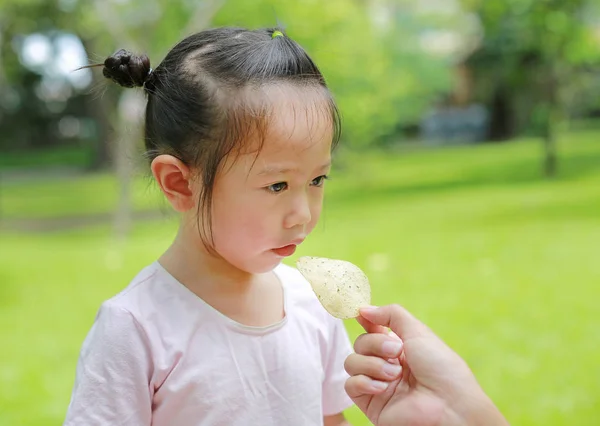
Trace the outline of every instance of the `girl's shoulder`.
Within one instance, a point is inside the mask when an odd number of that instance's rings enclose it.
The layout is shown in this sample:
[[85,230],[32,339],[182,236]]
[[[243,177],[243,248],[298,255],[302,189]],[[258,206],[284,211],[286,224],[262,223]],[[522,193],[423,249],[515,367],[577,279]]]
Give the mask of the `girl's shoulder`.
[[160,300],[160,298],[169,286],[168,277],[161,273],[162,272],[158,262],[154,262],[140,269],[123,289],[109,299],[104,302],[104,304],[116,306],[128,310],[143,303],[150,303],[156,300]]
[[197,297],[173,277],[157,262],[153,262],[139,271],[124,289],[109,299],[103,302],[102,307],[107,311],[127,312],[142,328],[163,329],[168,332],[181,327],[181,324],[188,324],[193,323],[197,320],[202,320],[201,316],[206,315],[206,311],[199,302]]

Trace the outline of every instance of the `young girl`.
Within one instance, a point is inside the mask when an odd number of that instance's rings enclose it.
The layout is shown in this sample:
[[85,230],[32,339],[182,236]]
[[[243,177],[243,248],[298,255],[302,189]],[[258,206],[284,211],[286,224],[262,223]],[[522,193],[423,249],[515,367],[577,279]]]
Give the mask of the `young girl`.
[[336,107],[319,70],[302,48],[279,30],[250,30],[222,27],[195,34],[178,43],[153,71],[146,56],[136,57],[122,49],[104,62],[103,75],[124,87],[142,86],[147,96],[145,143],[153,175],[169,203],[181,216],[181,225],[173,243],[158,260],[144,268],[123,291],[103,304],[83,345],[76,373],[76,380],[65,424],[69,426],[189,426],[250,426],[347,425],[342,412],[353,404],[343,389],[347,378],[343,363],[352,350],[343,324],[326,313],[299,272],[281,263],[311,233],[321,214],[324,183],[331,165],[331,152],[337,141],[339,122]]

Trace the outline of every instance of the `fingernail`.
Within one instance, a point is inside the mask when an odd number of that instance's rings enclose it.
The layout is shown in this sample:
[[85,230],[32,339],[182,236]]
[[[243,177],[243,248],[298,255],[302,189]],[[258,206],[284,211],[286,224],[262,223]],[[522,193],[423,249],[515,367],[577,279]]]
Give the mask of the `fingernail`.
[[371,386],[373,390],[377,391],[386,390],[389,385],[389,383],[380,381],[372,380],[371,382]]
[[382,348],[383,354],[391,358],[394,358],[399,356],[402,348],[402,343],[399,341],[393,341],[389,340],[391,341],[386,341],[382,344]]
[[400,365],[396,364],[385,363],[383,367],[383,371],[385,374],[391,378],[396,378],[400,374],[401,370],[402,367]]

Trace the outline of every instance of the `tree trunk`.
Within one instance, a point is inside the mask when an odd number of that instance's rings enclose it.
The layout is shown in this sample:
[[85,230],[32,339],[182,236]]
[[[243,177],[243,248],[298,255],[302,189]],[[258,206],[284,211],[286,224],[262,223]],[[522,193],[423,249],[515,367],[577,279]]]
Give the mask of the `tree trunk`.
[[543,164],[543,173],[546,178],[552,178],[556,176],[558,172],[557,133],[556,131],[560,118],[558,100],[558,82],[555,64],[549,64],[548,69],[548,78],[546,88],[544,107],[543,149],[544,153]]
[[[139,127],[139,97],[144,95],[139,94],[137,90],[123,92],[119,100],[118,116],[114,119],[116,131],[115,141],[112,152],[113,156],[113,162],[119,186],[119,194],[117,207],[114,213],[113,231],[117,241],[123,241],[129,233],[133,219],[132,217],[131,182],[133,171],[131,153],[137,139]],[[106,25],[108,31],[115,40],[119,40],[134,51],[141,51],[138,40],[134,40],[128,33],[126,23],[119,19],[112,7],[111,3],[103,0],[97,0],[95,4],[97,13]]]
[[127,137],[125,140],[121,140],[115,144],[116,151],[115,160],[115,167],[119,185],[119,193],[117,207],[114,216],[114,232],[117,240],[125,240],[131,228],[132,219],[131,184],[131,176],[130,169],[127,163],[129,161],[127,153],[127,148],[130,142]]
[[[106,168],[110,165],[111,157],[111,138],[114,133],[114,128],[110,119],[107,113],[116,105],[116,100],[111,91],[107,89],[107,93],[98,97],[91,95],[86,98],[86,106],[89,116],[93,117],[97,127],[96,139],[92,150],[93,152],[91,161],[89,165],[89,170],[98,170]],[[94,84],[98,84],[97,77],[94,77]]]
[[122,241],[126,238],[131,228],[133,212],[132,193],[131,189],[132,179],[135,168],[135,155],[137,142],[141,139],[144,107],[145,103],[144,95],[138,91],[125,91],[121,97],[119,105],[119,139],[115,145],[114,154],[115,169],[119,184],[119,196],[114,221],[114,229],[116,238]]
[[[128,235],[133,220],[132,216],[131,183],[134,167],[133,155],[136,144],[142,137],[143,112],[145,104],[145,100],[141,90],[126,91],[121,98],[118,118],[116,143],[113,151],[115,169],[120,188],[118,204],[114,219],[114,230],[117,240],[123,240]],[[112,37],[135,52],[148,51],[147,40],[134,37],[129,33],[126,20],[119,19],[119,14],[115,12],[111,2],[104,0],[96,0],[95,4],[97,13],[106,25],[107,30]],[[185,27],[184,31],[199,30],[209,25],[214,15],[226,0],[214,0],[209,2],[198,2],[194,13]]]
[[[93,171],[103,169],[109,166],[112,157],[110,144],[112,135],[114,134],[114,128],[108,114],[114,107],[118,99],[115,95],[116,91],[110,90],[110,86],[106,87],[105,79],[95,72],[92,72],[92,82],[90,92],[86,97],[85,102],[85,106],[88,116],[92,117],[97,127],[96,137],[92,149],[92,157],[89,166],[89,170]],[[81,40],[86,52],[94,52],[98,51],[96,40],[87,38],[82,38]]]
[[543,170],[545,177],[550,178],[555,177],[557,173],[558,163],[557,153],[556,132],[554,129],[555,125],[553,122],[553,116],[549,114],[549,118],[547,123],[543,140],[544,148]]

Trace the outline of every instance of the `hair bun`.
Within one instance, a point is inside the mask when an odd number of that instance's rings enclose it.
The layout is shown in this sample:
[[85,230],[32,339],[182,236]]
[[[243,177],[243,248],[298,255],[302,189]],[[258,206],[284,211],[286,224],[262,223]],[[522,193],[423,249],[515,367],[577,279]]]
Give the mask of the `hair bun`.
[[144,85],[151,71],[150,62],[149,58],[145,55],[137,56],[123,49],[121,49],[105,60],[104,63],[103,75],[122,86],[131,88],[136,86],[140,87]]

